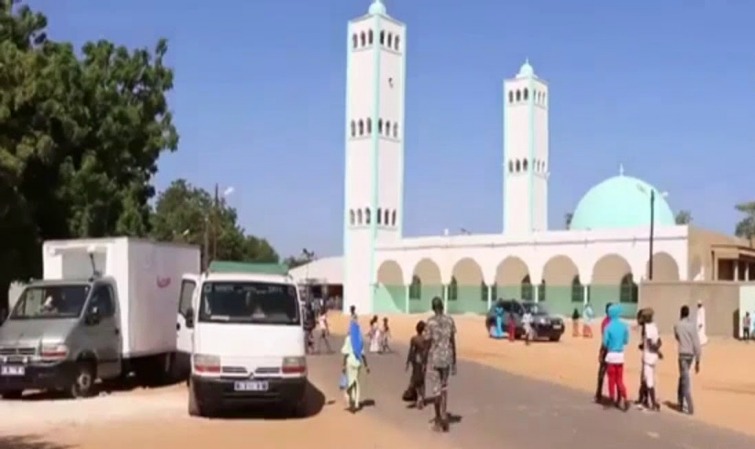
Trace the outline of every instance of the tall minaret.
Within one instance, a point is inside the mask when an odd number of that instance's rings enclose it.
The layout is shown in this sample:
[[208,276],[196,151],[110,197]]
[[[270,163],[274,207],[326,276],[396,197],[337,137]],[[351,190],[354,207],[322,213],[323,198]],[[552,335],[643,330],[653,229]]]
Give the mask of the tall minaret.
[[406,26],[389,16],[381,0],[373,0],[366,15],[350,21],[348,28],[346,114],[344,241],[344,311],[354,304],[358,313],[371,313],[378,271],[375,255],[376,243],[401,239],[403,218],[404,118]]
[[523,234],[548,230],[548,180],[549,176],[548,87],[545,81],[536,76],[532,67],[527,60],[521,67],[516,77],[504,81],[504,162],[503,171],[504,187],[503,222],[504,232],[508,234]]

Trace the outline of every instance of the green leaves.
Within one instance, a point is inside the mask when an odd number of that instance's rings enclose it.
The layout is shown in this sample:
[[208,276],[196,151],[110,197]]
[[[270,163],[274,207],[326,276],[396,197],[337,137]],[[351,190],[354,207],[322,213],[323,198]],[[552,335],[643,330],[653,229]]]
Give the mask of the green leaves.
[[748,202],[735,205],[736,210],[737,210],[746,216],[735,225],[735,235],[741,238],[748,239],[752,245],[752,240],[755,236],[755,201],[753,202]]

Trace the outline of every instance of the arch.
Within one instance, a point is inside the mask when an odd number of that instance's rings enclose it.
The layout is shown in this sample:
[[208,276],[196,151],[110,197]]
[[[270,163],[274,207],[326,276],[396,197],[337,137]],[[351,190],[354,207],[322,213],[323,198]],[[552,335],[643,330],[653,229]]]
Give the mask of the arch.
[[432,259],[426,258],[422,258],[415,266],[413,270],[413,276],[419,277],[423,284],[441,284],[442,282],[440,268]]
[[360,136],[364,135],[364,122],[361,120],[359,120],[358,125],[358,132],[359,136]]
[[371,212],[370,208],[365,208],[365,224],[371,224]]
[[385,134],[386,136],[390,136],[391,134],[391,122],[387,121],[385,123]]
[[394,40],[394,49],[397,51],[401,50],[400,49],[400,36],[397,35]]
[[391,220],[391,225],[396,225],[396,210],[393,210],[391,214],[392,215]]
[[389,225],[390,221],[389,219],[390,217],[390,212],[388,209],[384,209],[384,213],[383,222],[384,225]]
[[479,283],[483,281],[483,274],[481,266],[473,259],[466,256],[455,263],[452,270],[452,276],[454,276],[461,285],[479,285]]
[[393,45],[393,34],[389,32],[387,35],[387,45],[390,49]]
[[374,298],[374,312],[390,313],[403,312],[406,310],[406,288],[404,284],[403,272],[399,264],[393,260],[385,260],[380,264],[377,274],[377,287]]
[[416,263],[412,271],[412,279],[418,282],[419,288],[415,288],[415,292],[409,304],[409,309],[410,313],[425,313],[431,310],[431,300],[435,297],[443,297],[443,285],[440,268],[431,258],[423,258]]
[[638,287],[634,280],[632,273],[628,273],[622,277],[620,284],[620,293],[619,298],[621,303],[625,303],[636,304],[638,301]]
[[526,101],[528,100],[529,96],[529,90],[528,88],[524,88],[523,91],[523,100]]
[[528,159],[524,159],[522,162],[522,171],[525,172],[528,170]]
[[382,209],[380,208],[377,209],[376,220],[376,224],[380,225],[381,223],[382,225]]
[[543,279],[549,284],[553,286],[559,285],[562,286],[570,286],[575,276],[579,278],[579,272],[577,266],[573,260],[567,256],[563,255],[557,255],[550,258],[545,264],[543,268]]
[[383,45],[385,44],[385,31],[381,31],[380,34],[380,44]]
[[358,46],[358,38],[357,34],[353,34],[352,37],[352,45],[355,50]]
[[523,278],[529,274],[529,269],[526,263],[520,258],[516,256],[508,256],[498,264],[496,271],[495,283],[499,286],[515,286],[519,287]]
[[356,123],[353,119],[350,124],[351,136],[351,137],[355,137],[356,135]]
[[509,103],[513,103],[514,101],[514,93],[513,91],[509,91],[508,94]]
[[534,298],[534,290],[530,275],[528,274],[521,279],[520,292],[518,298],[521,298],[523,300],[532,301]]
[[372,133],[372,122],[371,118],[367,118],[366,123],[366,131],[368,135],[371,135]]
[[364,32],[361,32],[360,35],[360,43],[362,47],[366,45],[366,37]]
[[398,138],[398,127],[399,127],[398,123],[394,123],[393,128],[393,136],[394,138]]
[[516,100],[517,102],[521,101],[521,92],[520,90],[516,90]]
[[[666,252],[657,252],[652,256],[653,264],[653,273],[652,280],[657,281],[679,281],[680,279],[679,267],[673,256]],[[646,271],[649,279],[649,263],[647,263]]]
[[349,211],[349,216],[350,224],[353,225],[355,224],[355,213],[353,209]]
[[378,132],[379,134],[383,134],[383,121],[384,120],[380,119],[378,121]]
[[368,44],[371,45],[373,44],[374,36],[373,30],[371,28],[368,32]]
[[631,266],[622,256],[615,254],[607,254],[597,260],[593,267],[592,276],[592,284],[609,285],[619,285],[623,277],[627,274],[631,274]]
[[521,164],[519,159],[518,158],[515,162],[515,172],[519,173],[521,169]]
[[357,212],[357,223],[358,225],[362,225],[363,221],[363,213],[361,209],[358,209]]

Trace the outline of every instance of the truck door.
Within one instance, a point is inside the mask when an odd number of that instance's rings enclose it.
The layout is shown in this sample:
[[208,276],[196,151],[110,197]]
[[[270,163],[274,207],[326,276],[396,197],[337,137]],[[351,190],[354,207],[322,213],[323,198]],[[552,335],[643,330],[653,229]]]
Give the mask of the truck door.
[[190,374],[191,360],[191,355],[193,348],[193,317],[187,315],[193,311],[192,303],[198,280],[198,276],[194,275],[183,275],[179,296],[176,330],[177,328],[177,355],[176,360],[178,371],[182,377],[186,377]]
[[88,343],[95,351],[98,363],[97,371],[100,378],[106,379],[118,376],[121,370],[122,339],[116,307],[115,297],[113,288],[107,284],[99,284],[94,287],[91,299],[88,304],[87,315],[93,312],[97,316],[97,320],[86,323],[87,329]]

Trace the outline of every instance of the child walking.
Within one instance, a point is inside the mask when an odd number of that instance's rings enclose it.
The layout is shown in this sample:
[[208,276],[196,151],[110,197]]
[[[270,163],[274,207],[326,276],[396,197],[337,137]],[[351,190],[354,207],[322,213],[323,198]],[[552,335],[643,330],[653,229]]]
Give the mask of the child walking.
[[381,332],[378,324],[379,320],[378,316],[376,315],[370,320],[370,324],[369,337],[370,343],[369,352],[374,353],[380,352],[380,336]]
[[407,355],[406,366],[407,371],[411,368],[411,374],[409,387],[404,396],[408,400],[414,399],[415,405],[417,409],[423,409],[425,402],[425,380],[428,352],[428,342],[424,335],[426,325],[424,321],[419,321],[415,326],[416,334],[410,340],[409,354]]
[[381,330],[380,353],[387,353],[391,352],[390,344],[390,331],[388,319],[387,317],[383,317],[383,325]]
[[327,309],[324,308],[320,310],[320,315],[318,319],[318,324],[320,328],[319,333],[317,344],[317,352],[320,353],[321,351],[321,345],[324,343],[328,354],[333,352],[329,342],[329,326],[327,318]]
[[575,337],[579,337],[580,334],[579,329],[579,321],[581,317],[578,308],[575,307],[572,314],[572,336]]
[[621,321],[621,306],[618,304],[614,304],[608,308],[608,314],[610,321],[606,327],[603,334],[603,345],[606,349],[605,361],[609,387],[609,399],[618,407],[625,411],[629,408],[626,389],[624,382],[624,350],[629,341],[629,330],[627,325]]

